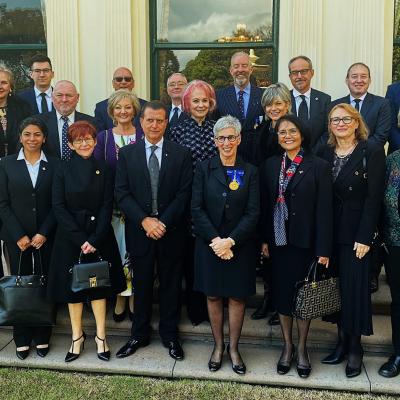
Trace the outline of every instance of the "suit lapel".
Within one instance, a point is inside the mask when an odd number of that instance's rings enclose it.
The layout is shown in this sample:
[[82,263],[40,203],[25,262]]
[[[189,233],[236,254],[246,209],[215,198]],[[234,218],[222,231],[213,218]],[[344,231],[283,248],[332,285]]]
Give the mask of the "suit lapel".
[[29,93],[31,98],[30,101],[33,106],[33,111],[37,114],[39,114],[39,111],[36,99],[36,96],[33,87]]
[[316,116],[320,114],[320,101],[318,97],[313,90],[314,89],[311,89],[310,98],[310,120],[312,121]]
[[147,163],[146,154],[145,142],[144,140],[137,143],[138,147],[137,157],[139,168],[139,170],[143,171],[143,175],[148,184],[150,185],[150,176]]
[[50,115],[49,120],[48,127],[49,125],[49,131],[47,140],[51,142],[51,147],[53,147],[59,159],[60,157],[61,159],[60,143],[59,138],[58,125],[56,112],[53,110]]
[[38,189],[42,183],[47,177],[49,172],[49,167],[48,163],[42,160],[40,163],[37,180],[36,183],[35,189]]
[[216,178],[223,186],[228,187],[227,181],[224,172],[219,156],[217,156],[212,159],[210,163],[210,167],[212,171],[212,173]]
[[159,177],[159,186],[160,186],[165,176],[166,172],[166,171],[169,167],[168,168],[170,157],[170,148],[169,144],[167,140],[164,140],[162,150],[162,156],[161,167]]
[[18,171],[18,175],[22,177],[27,185],[32,189],[33,189],[32,181],[31,180],[26,163],[24,159],[20,160],[17,160],[17,155],[16,158],[16,170]]
[[371,96],[368,92],[366,96],[364,99],[361,109],[361,114],[364,119],[365,120],[366,120],[371,108],[373,104],[372,94]]
[[309,155],[305,154],[303,159],[299,166],[298,167],[294,176],[293,175],[291,186],[292,190],[296,187],[303,178],[310,170],[312,166],[312,159]]
[[293,94],[293,90],[290,91],[291,97],[291,111],[293,115],[297,116],[296,105],[296,101]]
[[[234,86],[232,86],[228,88],[227,93],[227,105],[230,110],[230,114],[238,117],[240,114],[240,112],[238,104],[235,90]],[[250,104],[249,102],[249,106],[250,108]]]
[[366,142],[360,142],[356,147],[350,157],[346,164],[343,167],[339,173],[335,182],[340,184],[340,182],[346,179],[346,178],[349,174],[353,175],[354,173],[355,166],[359,163],[363,156],[364,156],[366,147]]

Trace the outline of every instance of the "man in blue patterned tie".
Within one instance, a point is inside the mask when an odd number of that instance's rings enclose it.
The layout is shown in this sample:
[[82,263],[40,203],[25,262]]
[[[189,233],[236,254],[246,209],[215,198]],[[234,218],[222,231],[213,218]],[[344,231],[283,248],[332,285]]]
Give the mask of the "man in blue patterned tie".
[[56,83],[54,87],[52,96],[53,100],[53,110],[47,113],[41,114],[41,118],[47,126],[48,130],[48,137],[44,149],[46,154],[58,157],[64,160],[68,160],[71,155],[71,151],[68,146],[67,134],[69,126],[73,123],[80,120],[85,120],[95,125],[94,118],[86,114],[81,113],[75,110],[79,101],[79,94],[75,86],[71,81],[63,80]]

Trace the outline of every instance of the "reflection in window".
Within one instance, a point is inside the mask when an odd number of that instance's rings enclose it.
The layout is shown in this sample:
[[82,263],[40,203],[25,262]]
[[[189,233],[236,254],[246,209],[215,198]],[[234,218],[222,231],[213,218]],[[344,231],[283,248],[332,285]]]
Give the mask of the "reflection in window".
[[157,40],[161,42],[189,43],[208,42],[217,42],[221,43],[232,42],[257,42],[272,40],[272,28],[273,0],[237,0],[233,2],[229,0],[204,0],[197,2],[182,0],[157,0]]
[[161,50],[158,52],[159,62],[159,89],[160,97],[162,101],[168,102],[168,97],[166,93],[166,82],[168,77],[174,72],[180,71],[184,73],[189,81],[196,79],[201,79],[207,81],[217,89],[228,86],[232,84],[232,78],[229,72],[230,62],[232,54],[238,51],[244,51],[248,52],[253,66],[252,83],[261,87],[266,87],[272,83],[272,76],[273,54],[271,48],[261,49],[238,49],[213,49],[191,50]]

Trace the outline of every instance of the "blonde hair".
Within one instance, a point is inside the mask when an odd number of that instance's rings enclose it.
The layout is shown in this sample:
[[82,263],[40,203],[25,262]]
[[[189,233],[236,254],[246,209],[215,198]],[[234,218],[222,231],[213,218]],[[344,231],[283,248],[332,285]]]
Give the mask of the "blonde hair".
[[349,104],[345,103],[341,103],[334,106],[331,110],[328,116],[328,133],[329,131],[328,145],[335,146],[337,145],[337,140],[331,129],[330,119],[333,112],[338,109],[342,109],[346,112],[357,122],[358,122],[358,126],[355,131],[355,137],[357,141],[367,140],[369,132],[368,128],[361,115],[354,107]]
[[121,89],[116,91],[109,97],[108,101],[107,110],[108,114],[113,121],[114,125],[116,125],[116,121],[115,121],[113,116],[114,110],[117,105],[121,100],[125,99],[129,100],[134,109],[134,116],[138,115],[140,111],[140,104],[138,99],[136,95],[130,91],[125,89]]
[[2,72],[8,75],[8,79],[10,84],[11,89],[10,94],[15,88],[15,83],[14,76],[12,72],[9,68],[4,65],[0,64],[0,72]]

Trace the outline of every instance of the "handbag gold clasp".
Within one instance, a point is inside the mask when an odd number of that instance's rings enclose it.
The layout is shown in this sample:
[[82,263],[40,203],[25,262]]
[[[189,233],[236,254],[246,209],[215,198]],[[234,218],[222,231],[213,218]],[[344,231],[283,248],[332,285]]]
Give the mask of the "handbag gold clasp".
[[313,281],[311,285],[312,285],[312,288],[316,288],[317,286],[317,285],[316,281]]
[[97,278],[95,277],[90,277],[89,280],[89,285],[91,288],[96,287],[97,287]]

